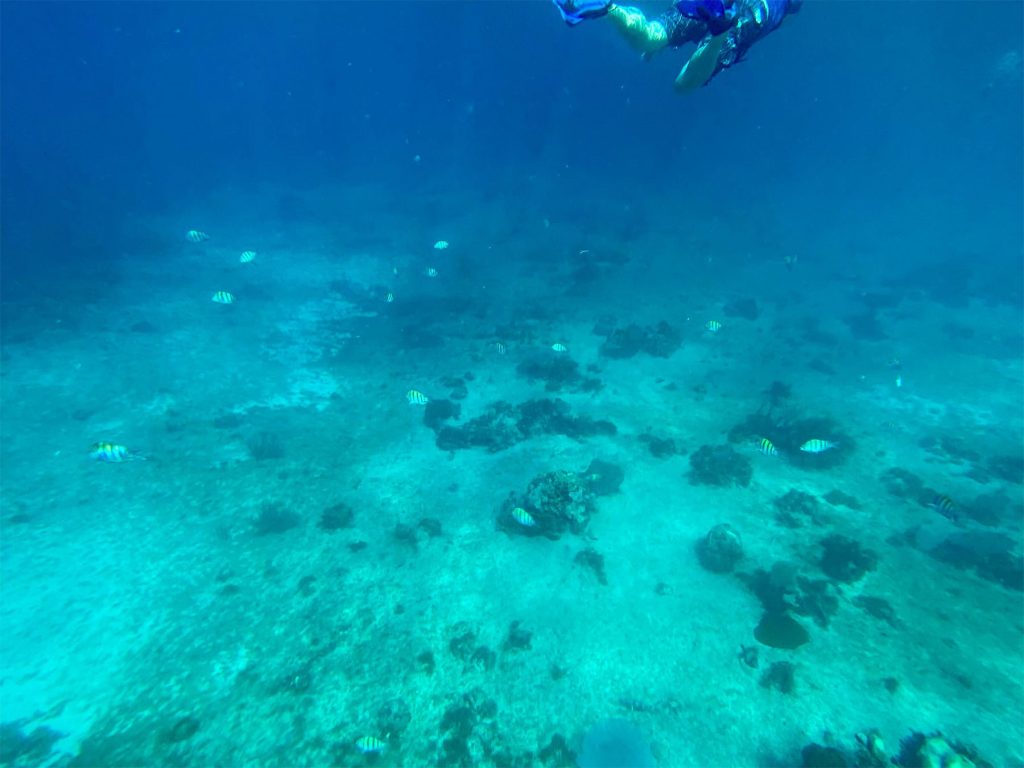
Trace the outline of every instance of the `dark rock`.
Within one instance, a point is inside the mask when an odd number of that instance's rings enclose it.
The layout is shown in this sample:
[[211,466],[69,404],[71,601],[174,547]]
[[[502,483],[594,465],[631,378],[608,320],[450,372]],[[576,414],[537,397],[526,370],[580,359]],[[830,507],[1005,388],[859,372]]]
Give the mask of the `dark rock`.
[[751,646],[741,645],[740,652],[738,656],[744,664],[752,668],[757,668],[759,664],[759,652],[757,646]]
[[189,739],[197,733],[201,724],[199,720],[192,716],[188,715],[182,717],[175,722],[166,734],[166,740],[173,743],[184,741]]
[[756,320],[759,316],[759,309],[756,301],[752,298],[735,299],[725,304],[723,308],[723,315],[730,317],[738,317],[751,321]]
[[577,768],[576,755],[569,747],[564,737],[555,732],[550,739],[548,744],[539,750],[538,757],[544,768]]
[[417,655],[416,660],[417,664],[422,671],[429,676],[432,675],[436,667],[436,662],[433,652],[428,650]]
[[742,541],[737,531],[727,524],[719,524],[710,529],[703,539],[699,540],[696,548],[699,561],[704,568],[715,573],[727,573],[732,571],[735,566],[743,557]]
[[649,434],[643,434],[639,436],[639,440],[647,444],[649,452],[656,458],[666,458],[675,455],[679,452],[674,441],[670,438],[658,438]]
[[845,506],[854,510],[859,510],[863,507],[858,500],[854,497],[844,493],[836,488],[828,493],[822,498],[832,506]]
[[594,459],[583,474],[591,492],[598,496],[611,495],[618,492],[624,477],[624,470],[619,466],[605,461]]
[[476,668],[482,671],[490,671],[496,666],[497,654],[492,649],[482,645],[477,648],[470,657],[470,663]]
[[584,567],[590,568],[594,573],[600,584],[607,585],[607,581],[604,566],[604,557],[592,548],[587,548],[577,553],[574,559],[574,562]]
[[250,437],[247,441],[247,447],[252,458],[256,460],[268,460],[279,459],[283,457],[285,453],[283,444],[280,438],[277,434],[265,431],[262,431]]
[[7,722],[0,725],[0,765],[9,766],[28,766],[49,764],[48,759],[56,742],[67,736],[46,726],[38,726],[28,733],[24,732],[20,722]]
[[262,505],[261,510],[253,522],[254,527],[257,535],[266,535],[283,533],[301,524],[301,518],[297,514],[287,509],[281,504],[277,502],[267,502]]
[[476,633],[470,629],[463,623],[455,625],[454,630],[457,634],[449,641],[449,649],[453,656],[465,662],[469,660],[473,653],[476,640]]
[[424,518],[419,522],[418,527],[426,533],[430,538],[434,538],[442,536],[442,525],[441,521],[435,518]]
[[848,768],[848,763],[843,753],[836,748],[823,746],[816,744],[809,744],[802,749],[801,756],[801,768]]
[[339,503],[323,509],[318,526],[322,529],[328,531],[333,531],[351,527],[354,520],[354,510],[347,504],[343,503]]
[[748,486],[753,474],[751,459],[735,451],[731,446],[725,445],[716,446],[704,445],[690,456],[691,470],[689,474],[690,483],[696,485],[708,485],[724,487],[733,485]]
[[889,624],[895,628],[899,628],[903,625],[896,616],[895,612],[891,604],[886,600],[880,597],[865,595],[859,595],[853,599],[853,604],[860,608],[873,617]]
[[388,701],[378,710],[376,722],[378,731],[390,738],[399,735],[406,730],[411,720],[410,708],[402,698],[393,698]]
[[829,536],[822,540],[823,552],[820,563],[823,572],[831,578],[846,583],[852,583],[862,578],[867,571],[874,570],[877,564],[877,557],[876,553],[863,547],[856,541],[848,537],[839,534]]
[[897,467],[886,469],[879,478],[883,485],[890,494],[903,498],[918,500],[923,496],[924,485],[921,479],[907,470]]
[[839,599],[832,582],[822,579],[814,580],[799,576],[796,581],[796,589],[794,597],[794,611],[802,616],[809,616],[819,627],[828,628],[831,618],[839,609]]
[[446,399],[430,399],[424,407],[424,413],[423,420],[425,425],[432,430],[436,432],[443,427],[445,422],[452,420],[456,420],[460,417],[461,406]]
[[772,501],[776,511],[775,519],[781,524],[791,528],[800,528],[806,519],[819,525],[823,522],[820,513],[821,504],[816,497],[801,491],[794,489]]
[[401,523],[397,523],[393,531],[393,536],[398,542],[415,547],[417,543],[416,529],[409,525]]
[[792,694],[795,687],[795,668],[792,663],[784,661],[774,663],[765,671],[760,679],[759,683],[761,687],[770,688],[774,688],[785,694]]
[[806,629],[786,613],[778,612],[765,612],[754,631],[755,638],[761,643],[767,646],[787,650],[793,650],[808,642],[810,637]]
[[503,651],[516,650],[529,650],[531,646],[532,633],[522,628],[519,621],[513,621],[510,625],[507,636],[502,647]]

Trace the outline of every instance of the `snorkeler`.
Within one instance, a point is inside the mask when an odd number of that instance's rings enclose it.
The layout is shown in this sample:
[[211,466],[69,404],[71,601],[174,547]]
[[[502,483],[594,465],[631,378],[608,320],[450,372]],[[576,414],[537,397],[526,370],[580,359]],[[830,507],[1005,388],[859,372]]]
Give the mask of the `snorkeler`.
[[786,16],[799,10],[802,0],[679,0],[659,16],[649,21],[638,8],[617,5],[609,0],[553,0],[567,24],[573,26],[586,19],[608,16],[630,45],[647,57],[666,47],[676,48],[688,43],[698,43],[697,48],[675,78],[675,89],[681,92],[692,91],[708,83],[716,74],[740,61],[752,45],[778,27]]

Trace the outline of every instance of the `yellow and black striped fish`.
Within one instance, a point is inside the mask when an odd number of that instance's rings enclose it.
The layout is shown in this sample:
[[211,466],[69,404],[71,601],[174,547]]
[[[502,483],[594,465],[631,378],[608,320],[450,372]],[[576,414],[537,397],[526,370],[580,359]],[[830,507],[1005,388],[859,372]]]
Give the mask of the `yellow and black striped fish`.
[[374,754],[382,752],[387,745],[384,741],[374,736],[363,736],[355,742],[357,749],[364,754]]
[[766,438],[762,438],[756,443],[758,451],[767,456],[778,456],[779,452],[770,439]]
[[429,402],[429,398],[421,392],[412,388],[411,390],[407,391],[406,396],[407,402],[412,405],[425,405]]
[[210,239],[209,235],[207,233],[197,230],[189,230],[186,234],[186,238],[189,242],[198,243],[206,241]]
[[820,439],[812,439],[803,443],[800,447],[801,452],[817,454],[833,449],[838,448],[838,442]]
[[217,291],[212,295],[211,299],[214,303],[225,304],[232,304],[234,301],[234,295],[227,291]]
[[125,446],[108,442],[97,442],[92,445],[90,449],[90,457],[97,461],[111,463],[120,463],[133,460],[142,459],[145,457],[133,453]]
[[956,520],[959,516],[959,505],[952,499],[948,495],[937,493],[936,492],[928,506],[950,520]]
[[530,513],[521,507],[514,507],[511,511],[511,516],[516,522],[525,527],[532,527],[536,525],[536,521]]

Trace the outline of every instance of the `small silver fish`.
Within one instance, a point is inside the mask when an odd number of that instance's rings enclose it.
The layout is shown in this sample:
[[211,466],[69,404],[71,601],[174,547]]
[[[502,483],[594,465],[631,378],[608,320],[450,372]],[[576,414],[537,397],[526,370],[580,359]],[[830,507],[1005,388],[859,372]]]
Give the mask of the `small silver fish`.
[[838,447],[838,443],[831,441],[819,439],[812,439],[807,441],[800,446],[800,450],[807,453],[818,454]]
[[244,264],[252,262],[256,257],[256,251],[246,250],[241,253],[239,258],[239,262]]
[[189,230],[186,234],[186,238],[189,242],[198,243],[206,241],[210,239],[209,235],[207,233],[197,230]]
[[511,510],[511,516],[516,522],[525,527],[532,527],[536,525],[536,521],[530,513],[521,507],[516,507]]
[[414,389],[407,391],[406,396],[407,402],[412,405],[424,405],[428,403],[429,399],[426,395],[419,391]]
[[234,296],[230,292],[224,291],[217,291],[212,295],[211,299],[213,302],[226,305],[234,303]]
[[552,344],[551,349],[558,353],[563,353],[568,351],[568,347],[559,342],[555,342],[557,343]]

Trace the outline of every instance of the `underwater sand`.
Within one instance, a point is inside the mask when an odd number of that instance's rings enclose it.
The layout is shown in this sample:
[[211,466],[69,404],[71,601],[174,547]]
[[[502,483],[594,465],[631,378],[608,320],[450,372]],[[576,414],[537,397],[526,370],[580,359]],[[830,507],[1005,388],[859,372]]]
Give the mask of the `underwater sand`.
[[[401,214],[380,189],[320,190],[316,201],[338,215],[286,221],[259,214],[259,199],[228,195],[164,219],[138,223],[139,253],[126,252],[116,273],[78,286],[77,296],[17,306],[3,346],[2,717],[27,733],[43,725],[61,734],[39,764],[364,765],[354,740],[379,733],[378,710],[395,697],[409,706],[409,727],[374,763],[384,766],[437,764],[442,714],[468,694],[497,703],[491,738],[510,753],[535,753],[559,732],[574,750],[593,722],[624,716],[646,733],[660,766],[794,765],[804,743],[830,738],[852,750],[855,733],[877,728],[892,753],[909,730],[936,731],[972,744],[996,766],[1022,758],[1022,594],[890,539],[916,525],[938,540],[958,529],[933,510],[887,492],[878,475],[902,466],[957,499],[1005,492],[1010,512],[989,528],[1021,541],[1021,481],[968,477],[968,460],[923,449],[921,439],[947,435],[983,457],[1021,454],[1020,308],[972,303],[951,309],[911,290],[884,317],[885,340],[855,340],[840,318],[856,310],[858,292],[887,290],[881,276],[841,277],[809,256],[790,274],[773,258],[758,259],[758,236],[739,231],[730,243],[654,229],[623,243],[608,235],[591,244],[579,226],[532,216],[506,223],[497,204],[442,222]],[[819,539],[832,532],[850,536],[879,553],[878,569],[847,586],[827,630],[801,618],[812,640],[793,652],[760,646],[757,670],[737,660],[763,611],[737,577],[706,572],[694,556],[695,541],[723,521],[742,533],[745,571],[787,560],[818,579]],[[534,437],[501,452],[439,450],[406,389],[446,397],[442,378],[471,373],[461,423],[499,399],[514,403],[553,394],[515,374],[517,363],[557,341],[604,383],[599,392],[556,392],[577,414],[613,421],[618,434],[594,438]],[[755,474],[748,488],[690,485],[688,455],[704,444],[721,445],[776,379],[792,384],[794,413],[834,418],[857,442],[844,464],[815,471],[749,450]],[[530,538],[499,532],[495,521],[505,497],[551,469],[582,471],[594,457],[620,464],[626,475],[619,494],[600,498],[586,537]],[[668,358],[605,359],[592,327],[604,314],[645,325],[665,320],[683,334],[683,346]],[[837,488],[862,502],[860,511],[821,503],[826,524],[790,529],[775,521],[772,501],[792,488],[820,497]],[[570,256],[581,247],[627,254],[581,288],[572,284]],[[448,642],[467,631],[498,654],[492,670],[454,658]],[[100,439],[125,444],[148,458],[119,465],[90,462],[87,447]],[[796,664],[796,689],[792,695],[758,685],[765,668],[778,660]],[[298,520],[289,530],[261,534],[254,523],[265,504],[278,504]],[[322,510],[341,501],[356,510],[352,528],[327,532],[317,526]],[[852,604],[858,594],[881,596],[892,604],[900,626],[883,623]],[[674,439],[688,454],[656,459],[638,438],[644,432]],[[398,541],[395,526],[439,519],[443,535]],[[573,560],[588,545],[605,555],[607,586]],[[750,295],[761,308],[757,320],[726,317],[725,304]],[[512,621],[532,633],[529,649],[502,649]],[[264,432],[282,455],[256,459],[250,444]],[[807,343],[802,322],[810,316],[834,343]],[[178,235],[195,226],[212,233],[208,243],[187,244]],[[199,729],[178,741],[168,735],[187,716]],[[948,324],[972,328],[970,339],[950,342]],[[432,346],[411,344],[409,326],[423,328]],[[217,289],[237,296],[230,307],[209,301]],[[430,675],[416,657],[429,650],[437,665]],[[905,360],[901,388],[887,362]],[[702,330],[709,318],[724,322],[717,335]],[[252,264],[236,263],[249,247],[259,252]]]

